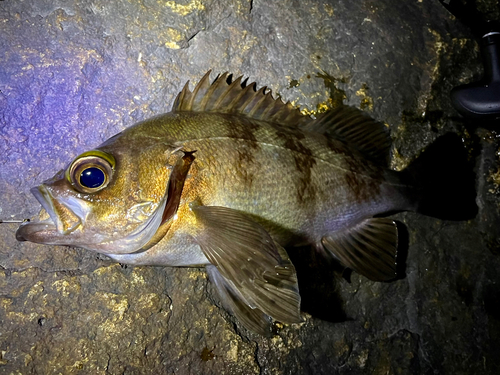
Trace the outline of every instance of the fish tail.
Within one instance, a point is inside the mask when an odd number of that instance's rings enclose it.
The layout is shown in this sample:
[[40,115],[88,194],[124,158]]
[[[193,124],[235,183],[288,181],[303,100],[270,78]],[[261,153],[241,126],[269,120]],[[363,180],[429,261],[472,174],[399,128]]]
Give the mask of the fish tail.
[[468,160],[468,154],[459,136],[451,133],[441,137],[431,145],[406,169],[402,173],[406,180],[415,187],[409,195],[409,199],[413,201],[415,209],[418,213],[445,220],[468,220],[475,217],[478,210],[476,202],[475,177],[472,162]]

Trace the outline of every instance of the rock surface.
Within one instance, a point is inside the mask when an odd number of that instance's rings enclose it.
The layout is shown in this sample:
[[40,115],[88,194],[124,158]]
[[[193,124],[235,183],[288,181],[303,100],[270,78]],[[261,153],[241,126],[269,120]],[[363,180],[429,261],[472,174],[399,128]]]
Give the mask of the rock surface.
[[31,2],[7,0],[0,2],[0,219],[25,218],[38,214],[39,206],[28,190],[48,178],[78,155],[137,121],[169,110],[174,98],[187,80],[198,81],[207,70],[242,74],[312,112],[340,102],[362,108],[389,125],[394,142],[393,167],[403,168],[439,136],[451,131],[463,137],[476,164],[479,213],[472,221],[450,222],[406,212],[395,216],[408,230],[403,278],[389,283],[374,283],[352,272],[350,283],[333,275],[329,266],[317,259],[304,260],[306,250],[296,252],[304,314],[305,324],[279,327],[271,340],[250,334],[223,310],[203,269],[120,266],[97,254],[74,248],[45,246],[15,241],[16,224],[0,224],[0,373],[11,374],[392,374],[495,374],[499,373],[500,333],[500,246],[499,235],[500,182],[499,137],[497,131],[476,129],[464,123],[449,105],[448,92],[452,87],[479,77],[481,70],[478,48],[470,33],[442,8],[438,1],[425,0],[299,1],[189,0],[169,1],[39,0]]

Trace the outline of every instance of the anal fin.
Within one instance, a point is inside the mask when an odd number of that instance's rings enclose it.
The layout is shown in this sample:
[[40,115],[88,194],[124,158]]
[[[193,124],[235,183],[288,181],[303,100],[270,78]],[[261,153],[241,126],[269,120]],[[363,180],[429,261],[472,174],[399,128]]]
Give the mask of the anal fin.
[[392,220],[387,218],[371,218],[363,221],[352,227],[339,231],[331,233],[323,237],[321,241],[324,247],[345,266],[374,281],[387,281],[396,278],[397,274],[396,267],[396,259],[398,243],[398,231],[396,223]]

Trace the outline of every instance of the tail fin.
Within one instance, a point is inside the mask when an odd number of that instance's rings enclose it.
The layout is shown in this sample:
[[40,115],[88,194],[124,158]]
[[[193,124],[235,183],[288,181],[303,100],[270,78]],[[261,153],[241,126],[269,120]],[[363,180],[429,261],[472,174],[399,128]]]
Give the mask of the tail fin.
[[443,136],[436,141],[414,162],[404,171],[408,178],[413,180],[412,184],[418,188],[418,194],[415,198],[417,202],[417,211],[422,214],[446,220],[467,220],[475,217],[478,210],[476,202],[475,177],[472,163],[468,161],[467,151],[464,147],[460,138],[455,134],[451,133]]

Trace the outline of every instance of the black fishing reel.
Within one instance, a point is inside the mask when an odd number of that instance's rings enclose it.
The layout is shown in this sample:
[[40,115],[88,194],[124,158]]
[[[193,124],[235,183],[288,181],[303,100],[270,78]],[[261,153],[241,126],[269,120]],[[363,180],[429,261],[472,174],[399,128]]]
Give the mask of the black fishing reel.
[[484,75],[481,81],[455,87],[451,92],[451,101],[453,106],[460,114],[466,118],[483,120],[489,123],[500,124],[500,22],[496,21],[488,21],[476,10],[474,2],[455,0],[440,0],[443,5],[454,15],[472,30],[474,34],[480,41],[484,70]]
[[484,78],[480,81],[456,87],[451,91],[451,100],[454,107],[460,114],[467,118],[485,119],[489,121],[494,120],[500,120],[500,28],[499,31],[493,31],[486,34],[482,37],[481,44],[481,50],[483,58],[484,70]]

